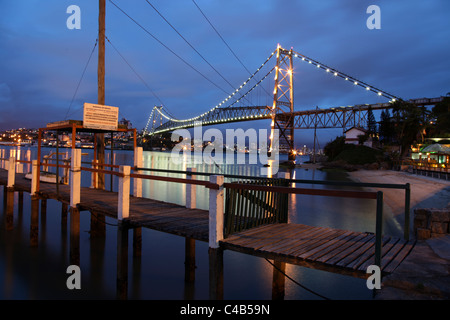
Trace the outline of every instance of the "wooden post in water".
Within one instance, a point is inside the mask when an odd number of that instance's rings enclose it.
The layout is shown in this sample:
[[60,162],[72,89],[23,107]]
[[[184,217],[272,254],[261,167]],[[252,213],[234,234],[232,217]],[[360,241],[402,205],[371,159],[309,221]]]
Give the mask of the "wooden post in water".
[[223,300],[223,249],[219,247],[220,248],[212,248],[210,247],[208,252],[209,256],[209,300]]
[[30,232],[30,246],[35,247],[39,246],[38,245],[39,223],[39,198],[36,196],[32,196],[31,199],[31,211]]
[[274,261],[272,284],[272,300],[284,300],[285,292],[285,277],[284,272],[285,274],[286,262]]
[[193,283],[195,280],[195,267],[196,269],[195,260],[195,239],[190,238],[186,237],[185,240],[185,281],[188,282]]
[[117,299],[123,300],[127,299],[128,295],[128,227],[126,226],[124,221],[119,220],[117,230],[117,271],[116,290]]
[[3,191],[7,194],[6,197],[6,230],[13,230],[14,224],[13,220],[14,212],[14,190],[11,188],[5,188],[7,189]]

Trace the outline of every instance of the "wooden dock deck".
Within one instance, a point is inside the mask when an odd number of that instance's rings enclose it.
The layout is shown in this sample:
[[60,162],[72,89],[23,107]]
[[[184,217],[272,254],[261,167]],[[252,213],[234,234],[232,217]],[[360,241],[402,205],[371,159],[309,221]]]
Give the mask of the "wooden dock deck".
[[[235,233],[220,241],[220,248],[303,266],[360,277],[367,277],[366,270],[368,265],[375,264],[374,258],[375,234],[287,223],[277,223],[262,226]],[[201,241],[208,241],[209,235],[209,211],[197,209],[189,209],[183,206],[145,198],[130,197],[130,214],[126,221],[127,226],[134,228],[143,227]],[[97,189],[82,187],[80,201],[78,205],[79,211],[88,211],[117,219],[118,204],[118,193]],[[381,268],[384,274],[392,273],[413,248],[415,242],[384,236],[382,243],[382,253]],[[43,198],[54,199],[66,204],[70,202],[69,185],[59,185],[59,196],[56,191],[56,185],[42,182],[40,186],[39,196]],[[17,173],[14,189],[29,192],[31,188],[31,180],[25,179],[24,174]],[[0,169],[0,184],[6,185],[7,171]]]
[[[234,234],[223,240],[220,245],[225,249],[237,251],[266,258],[317,269],[351,275],[357,277],[366,277],[367,266],[375,264],[375,235],[371,233],[365,233],[321,227],[316,227],[299,224],[289,224],[274,224],[266,225]],[[385,275],[393,272],[413,248],[414,242],[388,236],[384,236],[382,240],[382,251],[381,270]]]

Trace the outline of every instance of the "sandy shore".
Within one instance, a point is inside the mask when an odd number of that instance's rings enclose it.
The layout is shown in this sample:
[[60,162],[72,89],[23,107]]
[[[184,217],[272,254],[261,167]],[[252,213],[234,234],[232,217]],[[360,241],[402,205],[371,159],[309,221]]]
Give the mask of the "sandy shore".
[[[410,183],[411,189],[411,209],[418,208],[444,208],[450,205],[450,181],[443,180],[421,176],[399,171],[383,170],[360,170],[348,173],[351,179],[358,182],[397,184],[403,184]],[[379,189],[383,192],[385,205],[389,206],[394,216],[403,214],[404,210],[404,200],[405,202],[404,190],[390,189]],[[373,190],[377,190],[375,187]]]

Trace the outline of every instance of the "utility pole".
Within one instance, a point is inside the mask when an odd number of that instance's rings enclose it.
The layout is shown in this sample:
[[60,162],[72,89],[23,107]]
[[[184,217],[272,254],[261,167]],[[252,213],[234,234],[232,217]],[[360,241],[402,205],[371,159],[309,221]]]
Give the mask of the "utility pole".
[[[98,54],[98,104],[105,105],[105,6],[106,0],[99,0],[99,17],[98,21],[99,25],[98,36],[99,41]],[[101,165],[105,163],[105,148],[104,133],[97,133],[94,138],[95,140],[97,153],[96,155],[99,166],[100,164],[100,170],[105,168]],[[105,185],[104,173],[98,173],[98,189],[104,189]]]

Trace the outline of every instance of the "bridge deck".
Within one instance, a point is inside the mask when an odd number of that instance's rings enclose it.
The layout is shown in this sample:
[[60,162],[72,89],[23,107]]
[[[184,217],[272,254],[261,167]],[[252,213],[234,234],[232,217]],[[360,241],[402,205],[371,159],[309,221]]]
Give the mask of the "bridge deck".
[[[319,269],[361,277],[365,275],[367,266],[374,263],[374,250],[375,238],[373,234],[356,232],[320,227],[315,227],[299,224],[270,224],[233,234],[220,242],[221,247],[226,249],[300,265],[315,269]],[[208,211],[197,209],[188,209],[182,206],[144,198],[130,197],[130,216],[128,222],[131,227],[143,227],[202,241],[208,241]],[[79,209],[117,219],[117,193],[84,187],[81,191],[81,201]],[[384,237],[382,251],[382,270],[386,273],[391,273],[410,252],[414,244],[396,238]],[[55,184],[40,183],[40,197],[54,199],[64,203],[69,203],[70,198],[68,185],[59,185],[59,195],[57,195]],[[16,174],[15,190],[30,192],[31,181],[24,178],[24,174]],[[0,169],[0,184],[5,185],[7,176],[5,170]]]

